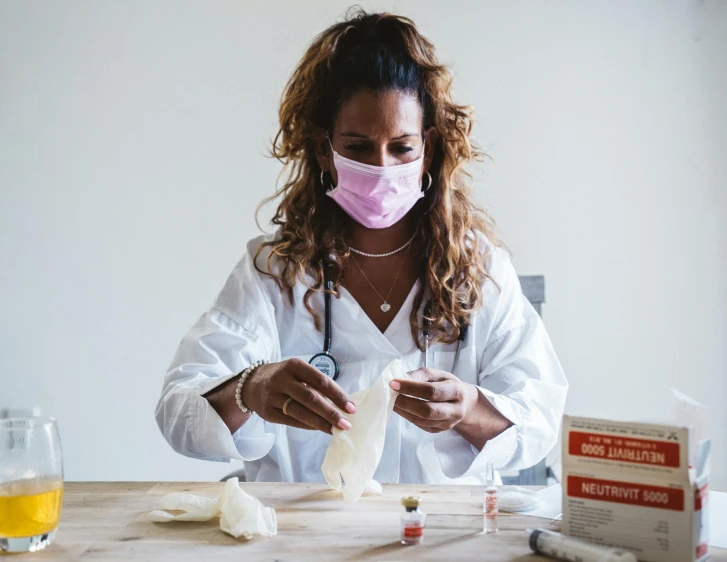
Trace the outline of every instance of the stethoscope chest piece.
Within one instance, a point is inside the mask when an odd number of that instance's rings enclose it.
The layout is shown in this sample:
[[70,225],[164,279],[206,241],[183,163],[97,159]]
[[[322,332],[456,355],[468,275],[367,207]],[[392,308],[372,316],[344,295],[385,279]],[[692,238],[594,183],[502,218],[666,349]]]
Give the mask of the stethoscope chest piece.
[[340,369],[338,363],[334,357],[327,352],[322,352],[315,355],[310,359],[309,363],[325,375],[335,380],[338,378]]

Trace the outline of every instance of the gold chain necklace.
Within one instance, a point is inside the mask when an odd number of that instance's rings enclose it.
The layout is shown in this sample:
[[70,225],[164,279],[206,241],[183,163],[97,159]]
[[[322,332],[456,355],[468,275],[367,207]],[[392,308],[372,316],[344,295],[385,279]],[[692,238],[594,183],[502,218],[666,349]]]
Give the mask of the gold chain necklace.
[[394,288],[402,270],[410,249],[412,245],[409,245],[400,265],[391,287],[385,299],[380,293],[369,279],[353,255],[351,255],[351,258],[367,282],[383,302],[380,306],[381,311],[386,313],[391,310],[391,305],[387,302]]

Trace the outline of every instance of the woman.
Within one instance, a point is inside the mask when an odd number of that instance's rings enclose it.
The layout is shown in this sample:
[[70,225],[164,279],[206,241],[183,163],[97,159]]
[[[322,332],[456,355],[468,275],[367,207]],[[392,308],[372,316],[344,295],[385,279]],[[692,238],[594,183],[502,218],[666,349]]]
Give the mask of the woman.
[[401,358],[412,378],[391,382],[400,393],[387,427],[384,453],[374,478],[383,483],[482,482],[488,460],[498,469],[518,469],[536,464],[554,446],[568,386],[539,317],[522,294],[515,271],[486,214],[473,204],[465,165],[481,155],[470,140],[471,108],[453,103],[450,93],[451,73],[436,60],[433,47],[407,18],[358,11],[346,21],[328,28],[315,39],[287,84],[279,110],[280,126],[272,153],[287,166],[290,176],[277,194],[283,198],[273,220],[278,232],[252,240],[213,306],[202,316],[181,343],[167,375],[155,416],[164,435],[176,451],[195,458],[223,461],[244,459],[248,481],[322,481],[321,465],[333,428],[350,429],[345,413],[356,412],[349,395],[372,384],[391,360]]

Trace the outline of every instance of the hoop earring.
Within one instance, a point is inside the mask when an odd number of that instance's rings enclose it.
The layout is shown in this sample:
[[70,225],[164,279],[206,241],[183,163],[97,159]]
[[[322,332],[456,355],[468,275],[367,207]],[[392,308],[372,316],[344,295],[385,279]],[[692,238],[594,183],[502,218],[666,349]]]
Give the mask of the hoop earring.
[[433,181],[432,178],[431,174],[427,171],[425,173],[429,180],[426,188],[422,189],[422,192],[426,192],[431,188],[432,182]]
[[330,187],[328,188],[326,188],[324,180],[324,172],[322,169],[320,177],[321,185],[324,189],[326,192],[330,191]]

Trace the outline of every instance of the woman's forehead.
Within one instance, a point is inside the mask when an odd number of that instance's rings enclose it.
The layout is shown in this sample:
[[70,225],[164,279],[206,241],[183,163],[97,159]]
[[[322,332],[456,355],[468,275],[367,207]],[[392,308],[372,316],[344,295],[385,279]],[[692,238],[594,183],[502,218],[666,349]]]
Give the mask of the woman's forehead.
[[346,136],[361,136],[378,140],[391,139],[411,134],[420,135],[422,128],[422,109],[417,97],[413,94],[395,90],[376,93],[366,90],[362,90],[347,98],[340,107],[334,126],[334,134]]

